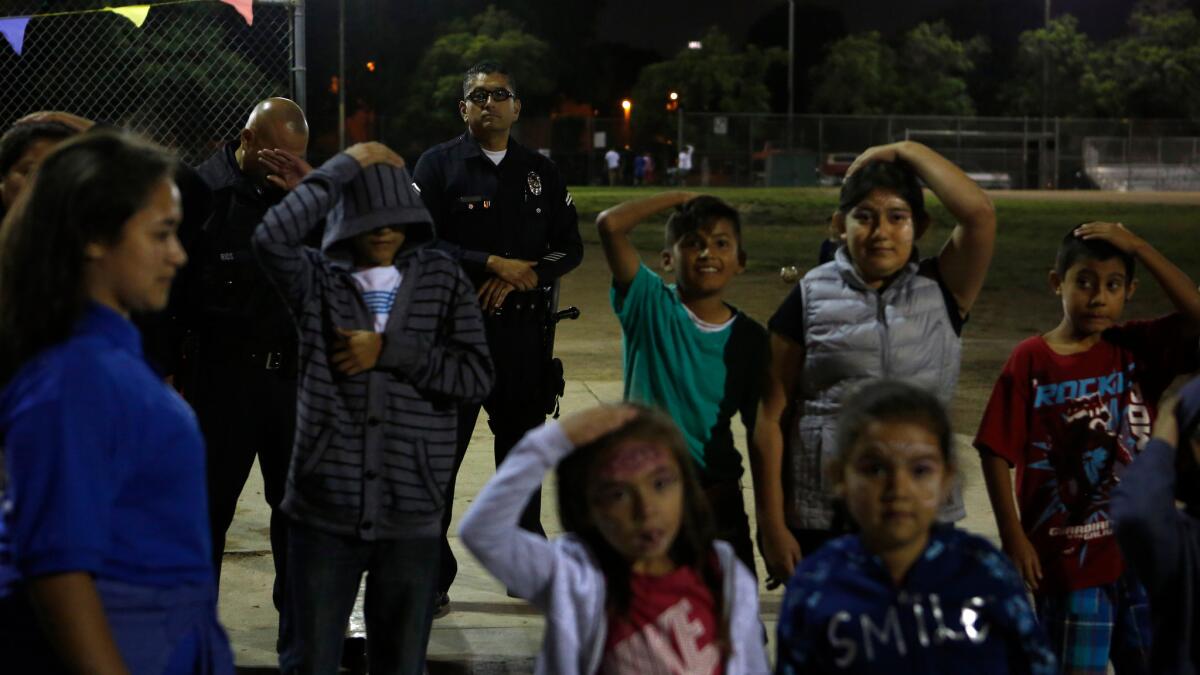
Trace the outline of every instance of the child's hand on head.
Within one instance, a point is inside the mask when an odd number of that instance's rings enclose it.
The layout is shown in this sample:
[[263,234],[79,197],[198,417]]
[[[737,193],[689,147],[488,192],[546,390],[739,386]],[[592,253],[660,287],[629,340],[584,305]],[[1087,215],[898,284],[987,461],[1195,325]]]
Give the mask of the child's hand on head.
[[335,329],[340,337],[334,344],[334,351],[332,357],[334,367],[344,375],[351,376],[370,370],[375,366],[382,351],[383,345],[383,339],[381,334],[370,331],[358,330],[346,330],[339,327]]
[[899,158],[900,152],[903,142],[870,147],[858,156],[847,170],[845,176],[849,177],[865,165],[875,161],[894,162]]
[[1090,222],[1076,228],[1075,233],[1078,238],[1085,240],[1090,240],[1094,239],[1108,242],[1125,253],[1135,253],[1146,242],[1119,223],[1099,222]]
[[560,427],[574,447],[579,447],[595,441],[601,437],[622,427],[637,415],[637,410],[631,406],[607,404],[598,406],[564,416],[559,421]]
[[382,163],[397,167],[404,167],[404,160],[392,150],[381,143],[372,141],[373,142],[358,143],[347,148],[344,152],[356,160],[364,168],[373,164]]

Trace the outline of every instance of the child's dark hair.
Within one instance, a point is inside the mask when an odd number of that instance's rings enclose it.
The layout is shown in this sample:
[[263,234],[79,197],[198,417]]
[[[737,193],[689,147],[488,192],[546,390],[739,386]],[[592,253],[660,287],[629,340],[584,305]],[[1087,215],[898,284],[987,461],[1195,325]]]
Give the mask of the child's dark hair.
[[836,440],[839,464],[847,463],[860,437],[871,421],[900,422],[910,422],[923,425],[936,436],[946,466],[954,465],[952,428],[945,408],[933,394],[917,386],[898,380],[871,380],[850,391],[844,400],[838,420]]
[[6,175],[20,160],[27,150],[34,142],[42,140],[61,141],[78,134],[75,130],[59,122],[29,122],[17,124],[6,131],[0,139],[0,176]]
[[686,234],[711,227],[719,220],[725,219],[730,221],[737,241],[740,263],[745,264],[746,253],[742,243],[741,222],[740,215],[736,209],[721,199],[708,195],[701,195],[679,205],[669,217],[666,224],[664,248],[669,249]]
[[1065,278],[1067,271],[1077,262],[1082,259],[1105,261],[1118,257],[1124,264],[1126,272],[1126,283],[1133,280],[1135,272],[1135,259],[1133,255],[1123,251],[1107,241],[1096,239],[1085,239],[1078,237],[1075,233],[1076,229],[1085,223],[1080,223],[1069,230],[1062,240],[1056,254],[1055,270],[1060,279]]
[[627,440],[634,439],[659,443],[667,447],[679,466],[683,485],[683,521],[668,554],[676,565],[691,567],[698,572],[712,594],[718,622],[718,643],[723,659],[732,652],[729,627],[730,612],[723,590],[723,573],[713,551],[715,524],[684,438],[673,420],[660,411],[636,404],[627,404],[638,408],[638,414],[627,424],[586,445],[579,447],[559,464],[556,471],[559,516],[563,529],[580,537],[596,556],[607,583],[606,609],[610,618],[627,615],[631,603],[630,565],[608,542],[591,521],[587,497],[589,484],[598,460],[606,451]]
[[907,203],[912,211],[914,225],[918,236],[923,233],[930,223],[930,217],[925,205],[924,196],[918,176],[911,166],[902,160],[894,161],[873,161],[859,168],[855,173],[845,178],[840,191],[838,210],[843,214],[847,213],[866,198],[873,190],[882,189],[894,191]]
[[177,161],[167,150],[131,135],[103,131],[82,134],[63,143],[42,162],[34,182],[17,201],[0,227],[0,385],[6,383],[21,365],[43,349],[68,337],[88,303],[85,287],[87,245],[93,242],[112,244],[122,239],[127,221],[144,206],[150,194],[162,180],[173,177]]

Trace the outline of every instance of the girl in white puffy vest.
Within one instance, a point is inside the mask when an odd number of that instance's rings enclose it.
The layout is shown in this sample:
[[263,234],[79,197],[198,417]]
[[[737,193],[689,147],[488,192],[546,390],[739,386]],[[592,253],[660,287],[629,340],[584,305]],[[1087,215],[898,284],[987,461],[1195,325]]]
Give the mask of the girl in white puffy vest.
[[[919,143],[904,142],[867,149],[849,168],[833,223],[842,240],[833,260],[807,272],[770,321],[771,357],[752,450],[759,530],[770,580],[777,583],[789,577],[801,558],[836,534],[830,490],[823,479],[823,467],[838,451],[835,440],[836,417],[846,391],[864,380],[885,377],[910,382],[937,395],[944,405],[949,403],[957,383],[961,349],[961,329],[981,289],[993,251],[996,221],[991,200],[965,173],[938,153]],[[921,184],[927,185],[957,223],[938,255],[920,260],[914,246],[932,222],[925,206]],[[944,522],[961,519],[965,514],[957,487],[939,515]]]

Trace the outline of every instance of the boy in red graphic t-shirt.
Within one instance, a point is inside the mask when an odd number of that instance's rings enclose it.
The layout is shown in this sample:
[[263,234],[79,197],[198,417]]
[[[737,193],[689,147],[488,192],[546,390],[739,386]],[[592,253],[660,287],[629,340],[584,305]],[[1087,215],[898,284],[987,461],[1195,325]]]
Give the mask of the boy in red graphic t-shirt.
[[[1120,224],[1096,222],[1073,228],[1061,242],[1050,281],[1065,310],[1060,324],[1047,333],[1026,339],[1015,348],[993,389],[975,441],[1004,548],[1034,593],[1039,617],[1050,636],[1064,673],[1106,673],[1110,659],[1118,674],[1148,672],[1149,623],[1145,592],[1125,567],[1112,532],[1110,497],[1124,469],[1149,441],[1159,398],[1177,375],[1197,367],[1197,337],[1200,333],[1200,293],[1191,279],[1155,249]],[[1180,311],[1154,320],[1117,323],[1135,289],[1134,262],[1139,259]],[[1019,510],[1013,500],[1010,467],[1016,467]]]

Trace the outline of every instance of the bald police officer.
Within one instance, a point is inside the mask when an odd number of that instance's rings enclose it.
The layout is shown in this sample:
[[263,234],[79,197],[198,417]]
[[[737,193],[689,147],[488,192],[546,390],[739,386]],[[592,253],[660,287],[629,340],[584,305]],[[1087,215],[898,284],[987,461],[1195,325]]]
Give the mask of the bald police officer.
[[[517,143],[509,134],[522,109],[515,78],[498,62],[486,61],[473,66],[464,75],[459,113],[467,128],[461,136],[425,151],[414,169],[414,181],[437,226],[438,246],[456,257],[476,286],[485,315],[485,328],[496,371],[496,386],[484,405],[495,440],[495,459],[497,466],[525,432],[545,421],[548,381],[557,375],[548,371],[549,361],[544,339],[550,289],[557,279],[579,265],[583,257],[576,210],[557,167],[547,158]],[[443,527],[443,559],[440,586],[443,607],[448,600],[447,593],[458,567],[445,539],[451,517],[455,479],[481,408],[477,405],[459,408],[459,450],[448,491]],[[522,528],[542,535],[539,493],[532,498],[521,518]]]
[[[215,569],[219,578],[226,536],[240,494],[257,455],[264,482],[265,499],[271,508],[270,538],[276,573],[274,599],[277,610],[281,602],[287,522],[278,507],[283,495],[293,438],[296,398],[296,330],[285,304],[250,252],[250,236],[267,211],[311,169],[304,161],[309,132],[304,113],[292,100],[270,97],[255,106],[238,138],[227,143],[195,170],[212,191],[212,214],[199,231],[184,242],[190,259],[176,283],[171,312],[186,334],[183,360],[175,380],[196,413],[206,442],[210,522]],[[290,160],[284,166],[270,157],[280,151]]]

